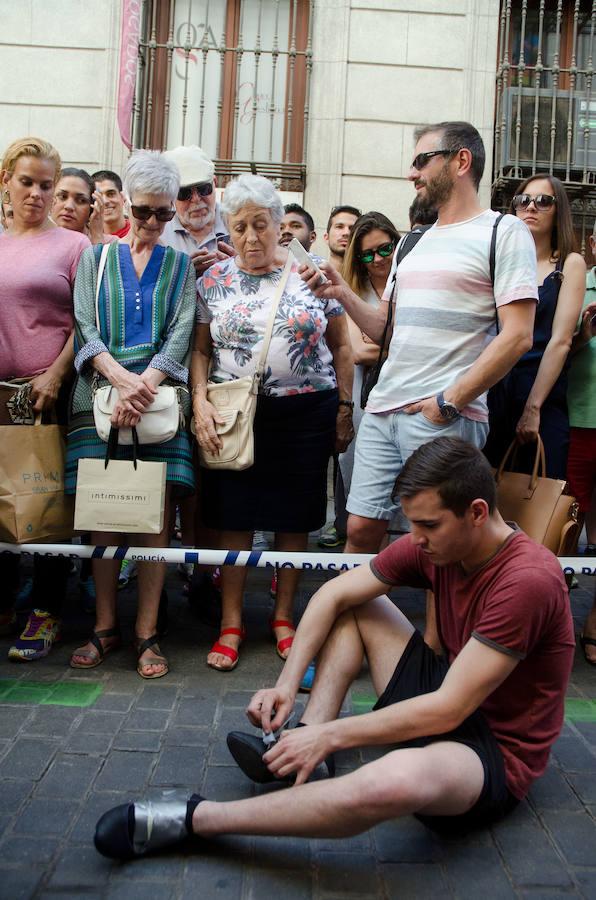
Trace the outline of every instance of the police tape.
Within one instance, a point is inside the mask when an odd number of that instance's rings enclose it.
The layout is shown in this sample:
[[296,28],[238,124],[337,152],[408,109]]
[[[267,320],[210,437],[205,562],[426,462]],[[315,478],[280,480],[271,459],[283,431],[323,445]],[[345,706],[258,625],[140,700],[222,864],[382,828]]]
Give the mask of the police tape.
[[[152,548],[123,545],[115,546],[60,544],[13,544],[0,542],[0,553],[31,555],[38,554],[48,557],[66,557],[72,559],[112,559],[134,561],[163,562],[171,564],[198,564],[214,566],[233,566],[253,568],[286,568],[313,571],[342,572],[368,563],[376,554],[323,553],[240,550],[220,550],[189,548]],[[562,557],[558,560],[565,574],[596,576],[596,557],[591,565],[586,557]]]

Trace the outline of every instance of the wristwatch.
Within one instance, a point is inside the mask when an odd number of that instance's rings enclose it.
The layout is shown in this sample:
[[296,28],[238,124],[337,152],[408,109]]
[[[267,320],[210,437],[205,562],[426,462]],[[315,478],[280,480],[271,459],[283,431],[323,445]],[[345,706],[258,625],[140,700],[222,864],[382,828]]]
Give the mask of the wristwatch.
[[446,420],[450,421],[456,418],[460,415],[460,412],[455,405],[444,398],[444,392],[440,392],[436,397],[437,402],[441,416]]
[[352,401],[340,399],[338,402],[339,407],[340,406],[344,406],[349,407],[351,411],[352,410],[354,409],[354,402]]

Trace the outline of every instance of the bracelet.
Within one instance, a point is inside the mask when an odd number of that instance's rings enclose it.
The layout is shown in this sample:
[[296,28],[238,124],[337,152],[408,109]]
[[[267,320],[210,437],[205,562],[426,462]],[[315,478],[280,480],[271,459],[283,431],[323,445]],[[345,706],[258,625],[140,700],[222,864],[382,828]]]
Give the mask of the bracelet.
[[205,388],[209,385],[205,384],[198,384],[193,387],[191,392],[192,394],[193,395],[199,391],[199,389]]
[[354,403],[353,401],[343,400],[339,399],[338,404],[340,406],[346,406],[350,408],[352,411],[354,408]]

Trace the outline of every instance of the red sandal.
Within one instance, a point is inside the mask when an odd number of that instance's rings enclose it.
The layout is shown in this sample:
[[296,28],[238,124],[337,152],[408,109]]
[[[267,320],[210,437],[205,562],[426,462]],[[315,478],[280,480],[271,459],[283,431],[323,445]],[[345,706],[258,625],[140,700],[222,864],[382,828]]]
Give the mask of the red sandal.
[[294,635],[288,636],[279,640],[277,640],[274,629],[280,627],[286,627],[295,631],[295,627],[292,621],[284,619],[279,619],[273,620],[273,617],[269,622],[273,637],[276,642],[276,650],[279,657],[284,661],[288,658],[282,654],[286,649],[290,650],[294,639]]
[[[207,662],[207,665],[218,671],[225,672],[232,671],[237,665],[239,656],[238,651],[233,648],[223,644],[218,639],[214,644],[209,652],[223,655],[232,660],[232,665],[224,667]],[[234,627],[230,627],[223,629],[220,633],[219,638],[227,634],[232,634],[240,636],[242,642],[245,636],[245,631],[244,627],[240,628]]]

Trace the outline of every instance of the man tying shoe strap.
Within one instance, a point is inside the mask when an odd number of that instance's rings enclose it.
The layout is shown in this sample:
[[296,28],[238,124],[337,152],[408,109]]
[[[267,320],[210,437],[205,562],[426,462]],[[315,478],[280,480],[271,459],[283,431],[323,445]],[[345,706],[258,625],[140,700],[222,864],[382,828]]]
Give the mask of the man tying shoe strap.
[[[561,566],[553,555],[503,520],[496,509],[494,476],[480,450],[458,438],[441,437],[419,447],[406,462],[396,482],[396,492],[413,530],[364,565],[329,581],[313,597],[304,613],[289,657],[275,687],[256,692],[247,710],[249,719],[267,735],[279,729],[291,715],[300,681],[312,657],[319,659],[314,686],[299,726],[285,731],[269,750],[256,735],[229,735],[229,746],[245,772],[257,781],[294,779],[294,786],[248,799],[219,803],[194,795],[188,801],[134,802],[114,808],[99,820],[95,840],[98,851],[113,858],[133,858],[177,842],[192,834],[210,838],[223,834],[287,835],[310,837],[343,837],[357,834],[387,819],[413,814],[432,829],[453,833],[491,824],[515,807],[546,768],[550,749],[562,726],[565,694],[574,653],[574,634]],[[382,592],[399,585],[433,590],[443,657],[434,654],[408,620]],[[387,754],[341,777],[305,782],[336,750],[389,744]],[[370,713],[338,719],[342,702],[366,655],[378,702]]]

